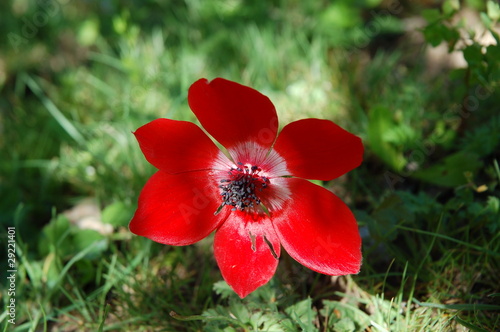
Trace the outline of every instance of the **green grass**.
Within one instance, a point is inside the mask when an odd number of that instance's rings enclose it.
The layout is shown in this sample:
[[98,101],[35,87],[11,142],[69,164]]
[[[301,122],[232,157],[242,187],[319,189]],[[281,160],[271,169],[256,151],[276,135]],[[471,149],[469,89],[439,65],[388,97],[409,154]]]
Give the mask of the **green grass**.
[[[378,34],[371,34],[366,47],[356,42],[375,13],[389,10],[377,1],[358,1],[359,9],[342,0],[331,6],[325,3],[271,1],[244,5],[239,1],[187,1],[131,2],[128,10],[111,3],[70,2],[60,5],[60,11],[16,49],[9,34],[0,37],[0,237],[2,261],[7,261],[7,227],[16,226],[17,277],[16,282],[16,325],[9,324],[7,311],[0,313],[1,331],[365,331],[492,331],[500,329],[498,274],[500,270],[499,107],[500,59],[494,46],[481,53],[466,51],[467,69],[441,69],[435,77],[428,74],[424,48],[439,38],[452,44],[453,33],[443,32],[443,25],[454,31],[459,27],[445,24],[441,14],[410,7],[381,24]],[[274,279],[241,301],[223,281],[213,257],[210,238],[188,247],[166,247],[129,233],[127,225],[135,210],[139,191],[155,169],[145,161],[132,132],[143,124],[160,117],[197,122],[186,101],[188,86],[201,77],[225,77],[253,87],[270,97],[278,110],[281,126],[304,117],[330,118],[362,138],[366,148],[365,163],[346,177],[322,185],[338,194],[355,212],[363,237],[363,265],[360,275],[334,278],[309,271],[284,253]],[[0,4],[2,30],[22,36],[23,18],[30,19],[43,8],[22,0]],[[438,20],[425,31],[432,38],[418,44],[403,34],[403,17],[423,15]],[[82,207],[82,201],[95,210],[91,216],[111,232],[81,229],[66,211]],[[483,24],[496,25],[494,9],[479,7],[472,10],[483,13]],[[2,307],[8,305],[6,270],[1,266]],[[466,110],[462,104],[470,97],[477,97],[478,109]],[[489,94],[477,94],[479,86]]]

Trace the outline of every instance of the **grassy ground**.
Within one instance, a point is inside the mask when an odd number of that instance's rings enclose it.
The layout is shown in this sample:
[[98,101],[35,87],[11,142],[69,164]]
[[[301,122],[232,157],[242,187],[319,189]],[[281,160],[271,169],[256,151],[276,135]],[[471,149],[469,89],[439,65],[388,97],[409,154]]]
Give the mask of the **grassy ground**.
[[[500,16],[496,2],[469,1],[460,8],[454,0],[432,7],[430,2],[361,0],[332,2],[260,1],[247,5],[237,0],[192,1],[128,1],[125,7],[114,2],[13,0],[0,3],[0,70],[0,221],[2,306],[0,321],[3,331],[467,331],[494,331],[500,329],[500,198],[500,135],[500,43],[494,29]],[[252,86],[270,97],[278,109],[281,125],[305,117],[329,118],[362,138],[366,146],[365,163],[346,176],[322,185],[338,194],[355,211],[363,238],[364,263],[360,275],[339,278],[320,275],[303,267],[284,254],[272,281],[241,301],[222,280],[213,257],[210,238],[190,247],[167,247],[132,235],[127,228],[141,188],[154,170],[143,157],[131,131],[158,117],[195,121],[186,100],[188,86],[200,77],[224,77]],[[16,255],[15,294],[9,295],[8,241],[14,238],[8,227],[15,227]],[[16,299],[15,324],[9,323],[9,299]],[[449,56],[447,49],[456,49],[456,58]],[[444,52],[438,53],[437,44],[444,45]]]

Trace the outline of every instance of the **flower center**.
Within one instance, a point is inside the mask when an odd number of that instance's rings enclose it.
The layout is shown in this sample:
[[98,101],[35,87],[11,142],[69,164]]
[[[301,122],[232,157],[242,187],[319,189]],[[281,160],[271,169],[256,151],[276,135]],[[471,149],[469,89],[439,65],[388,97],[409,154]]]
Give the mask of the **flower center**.
[[222,206],[228,205],[233,207],[232,211],[239,209],[243,211],[247,208],[252,208],[261,204],[261,201],[257,194],[267,188],[270,182],[270,181],[267,177],[259,175],[262,170],[260,167],[252,165],[245,165],[239,161],[236,168],[232,167],[228,172],[228,176],[220,181],[221,194],[223,202]]

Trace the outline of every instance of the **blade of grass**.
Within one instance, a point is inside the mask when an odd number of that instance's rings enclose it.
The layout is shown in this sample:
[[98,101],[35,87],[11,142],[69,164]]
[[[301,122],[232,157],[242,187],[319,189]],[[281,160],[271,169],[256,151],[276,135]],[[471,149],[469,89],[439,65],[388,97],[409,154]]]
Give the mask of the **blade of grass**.
[[[61,284],[62,281],[68,272],[71,267],[77,262],[82,259],[90,252],[95,249],[93,247],[95,246],[91,245],[89,246],[78,253],[69,260],[60,273],[54,284],[56,285]],[[55,290],[58,287],[54,287]]]
[[495,158],[494,161],[493,160],[495,171],[497,176],[499,181],[500,181],[500,168],[497,160]]
[[500,253],[486,249],[482,247],[477,246],[464,241],[459,240],[442,234],[438,234],[433,232],[426,231],[413,228],[400,225],[396,225],[395,227],[401,229],[418,233],[432,236],[437,237],[457,243],[476,250],[480,252],[485,253],[492,256],[499,257],[500,257]]
[[217,321],[221,320],[230,322],[239,326],[246,330],[247,330],[247,326],[240,321],[238,320],[223,316],[208,316],[196,315],[186,316],[180,315],[173,311],[172,311],[168,314],[173,318],[182,321],[193,321],[197,320],[206,321]]
[[104,326],[108,312],[109,312],[110,306],[108,305],[106,305],[101,319],[101,322],[98,329],[99,332],[102,332],[104,328]]
[[469,311],[480,310],[500,310],[500,305],[480,304],[449,304],[429,303],[421,302],[414,298],[413,302],[420,306],[425,307],[435,308],[437,309]]
[[[436,236],[433,236],[430,243],[428,246],[426,253],[424,257],[421,261],[415,273],[415,275],[410,291],[408,299],[413,299],[414,292],[417,285],[417,277],[423,267],[426,260],[430,255],[434,246],[436,238]],[[407,306],[406,311],[406,325],[410,327],[410,321],[411,311],[410,306]],[[438,234],[442,222],[443,216],[442,214],[438,222],[435,233],[433,234]],[[400,290],[403,291],[403,289]]]
[[43,91],[33,78],[27,74],[21,74],[21,80],[23,80],[33,93],[37,96],[48,111],[52,116],[66,132],[69,136],[79,144],[83,144],[85,140],[81,133],[79,131],[64,115],[57,107],[43,92]]
[[468,328],[472,331],[483,332],[488,332],[488,331],[475,325],[474,325],[463,320],[458,317],[454,317],[455,321],[456,321],[460,324]]

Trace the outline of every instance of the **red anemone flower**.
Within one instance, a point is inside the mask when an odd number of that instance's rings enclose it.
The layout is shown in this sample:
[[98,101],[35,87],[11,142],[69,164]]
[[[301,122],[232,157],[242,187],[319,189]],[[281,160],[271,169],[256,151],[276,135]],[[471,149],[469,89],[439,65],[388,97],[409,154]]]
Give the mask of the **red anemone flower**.
[[267,97],[253,89],[225,79],[219,78],[210,81],[201,78],[189,88],[188,104],[205,130],[227,150],[221,151],[200,127],[190,122],[165,119],[157,119],[141,127],[134,133],[146,158],[158,171],[148,180],[139,197],[138,208],[129,226],[133,233],[166,245],[190,245],[204,238],[215,230],[214,254],[223,277],[241,298],[268,282],[275,273],[280,255],[281,246],[298,262],[315,271],[329,275],[341,275],[358,273],[361,265],[361,241],[355,218],[347,206],[331,192],[305,179],[331,180],[359,166],[362,162],[363,146],[360,139],[328,120],[306,119],[293,122],[285,126],[278,135],[278,120],[275,108]]

